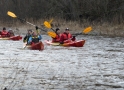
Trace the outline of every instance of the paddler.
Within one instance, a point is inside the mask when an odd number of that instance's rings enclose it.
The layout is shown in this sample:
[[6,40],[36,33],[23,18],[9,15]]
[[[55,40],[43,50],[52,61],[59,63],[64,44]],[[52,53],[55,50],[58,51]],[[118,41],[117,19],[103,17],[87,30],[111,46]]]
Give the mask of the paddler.
[[64,34],[63,32],[60,38],[60,44],[66,43],[71,41],[75,41],[75,36],[71,36],[73,35],[68,31],[70,31],[69,28],[66,28]]
[[0,33],[1,37],[10,37],[8,33],[8,30],[7,32],[5,27],[3,27],[3,29]]
[[8,36],[10,37],[15,36],[13,30],[10,28],[8,32]]
[[24,43],[28,43],[29,38],[32,36],[32,30],[30,29],[26,31],[28,32],[27,33],[23,40]]
[[42,37],[39,32],[38,29],[37,25],[36,27],[36,31],[31,34],[33,35],[29,38],[28,43],[28,44],[32,44],[40,42],[40,41],[42,38]]
[[54,38],[52,38],[52,42],[59,42],[60,40],[60,35],[61,37],[60,30],[59,28],[56,28],[55,33],[56,33],[56,37]]

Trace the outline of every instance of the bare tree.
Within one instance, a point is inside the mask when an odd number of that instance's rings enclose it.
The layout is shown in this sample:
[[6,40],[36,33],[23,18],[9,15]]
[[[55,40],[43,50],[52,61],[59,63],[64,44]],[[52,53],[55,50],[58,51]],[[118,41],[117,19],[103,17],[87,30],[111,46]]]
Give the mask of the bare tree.
[[123,22],[124,18],[124,11],[123,13],[124,7],[124,0],[88,0],[1,0],[0,4],[0,8],[1,14],[0,12],[0,17],[2,21],[7,21],[11,20],[6,14],[6,12],[10,10],[11,11],[15,13],[20,17],[26,19],[33,18],[34,21],[38,20],[42,18],[47,18],[54,17],[69,20],[79,20],[86,19],[92,21],[97,21],[97,22],[101,20],[106,21],[112,21],[112,19],[116,17],[117,18],[119,23]]

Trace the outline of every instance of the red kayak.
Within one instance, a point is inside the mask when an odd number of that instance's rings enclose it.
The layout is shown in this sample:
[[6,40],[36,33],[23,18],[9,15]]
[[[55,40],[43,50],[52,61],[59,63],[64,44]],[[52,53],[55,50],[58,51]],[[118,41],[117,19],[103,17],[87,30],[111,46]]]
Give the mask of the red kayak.
[[12,40],[17,41],[22,39],[22,36],[18,35],[17,36],[7,37],[1,37],[0,35],[0,40]]
[[54,42],[47,40],[45,40],[45,42],[47,45],[60,46],[71,47],[69,46],[74,47],[83,47],[85,43],[85,40],[72,41],[67,42],[63,44],[57,43],[58,42]]
[[83,47],[84,43],[85,45],[85,40],[79,40],[77,41],[73,41],[66,43],[65,43],[62,45],[67,47],[69,46],[76,47]]
[[27,45],[26,48],[33,50],[44,50],[44,44],[41,42],[38,43],[30,45]]

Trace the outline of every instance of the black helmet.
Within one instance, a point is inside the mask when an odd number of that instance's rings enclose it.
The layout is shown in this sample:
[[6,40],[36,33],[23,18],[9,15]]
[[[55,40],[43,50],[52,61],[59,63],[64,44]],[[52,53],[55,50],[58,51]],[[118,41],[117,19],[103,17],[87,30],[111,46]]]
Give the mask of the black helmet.
[[3,30],[6,30],[5,26],[4,28],[3,26]]
[[35,26],[36,30],[39,29],[38,26]]

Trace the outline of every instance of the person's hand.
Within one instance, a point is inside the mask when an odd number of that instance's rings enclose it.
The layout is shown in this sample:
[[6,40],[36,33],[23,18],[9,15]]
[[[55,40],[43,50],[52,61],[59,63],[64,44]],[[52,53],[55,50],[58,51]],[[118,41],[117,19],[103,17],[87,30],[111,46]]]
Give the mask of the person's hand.
[[72,38],[75,38],[77,36],[72,36]]
[[38,33],[37,31],[37,35],[40,35],[39,31]]
[[64,42],[60,42],[60,44],[64,44]]
[[77,39],[75,37],[77,36],[72,36],[72,39],[70,40],[75,41]]
[[36,30],[38,29],[38,26],[35,26]]

